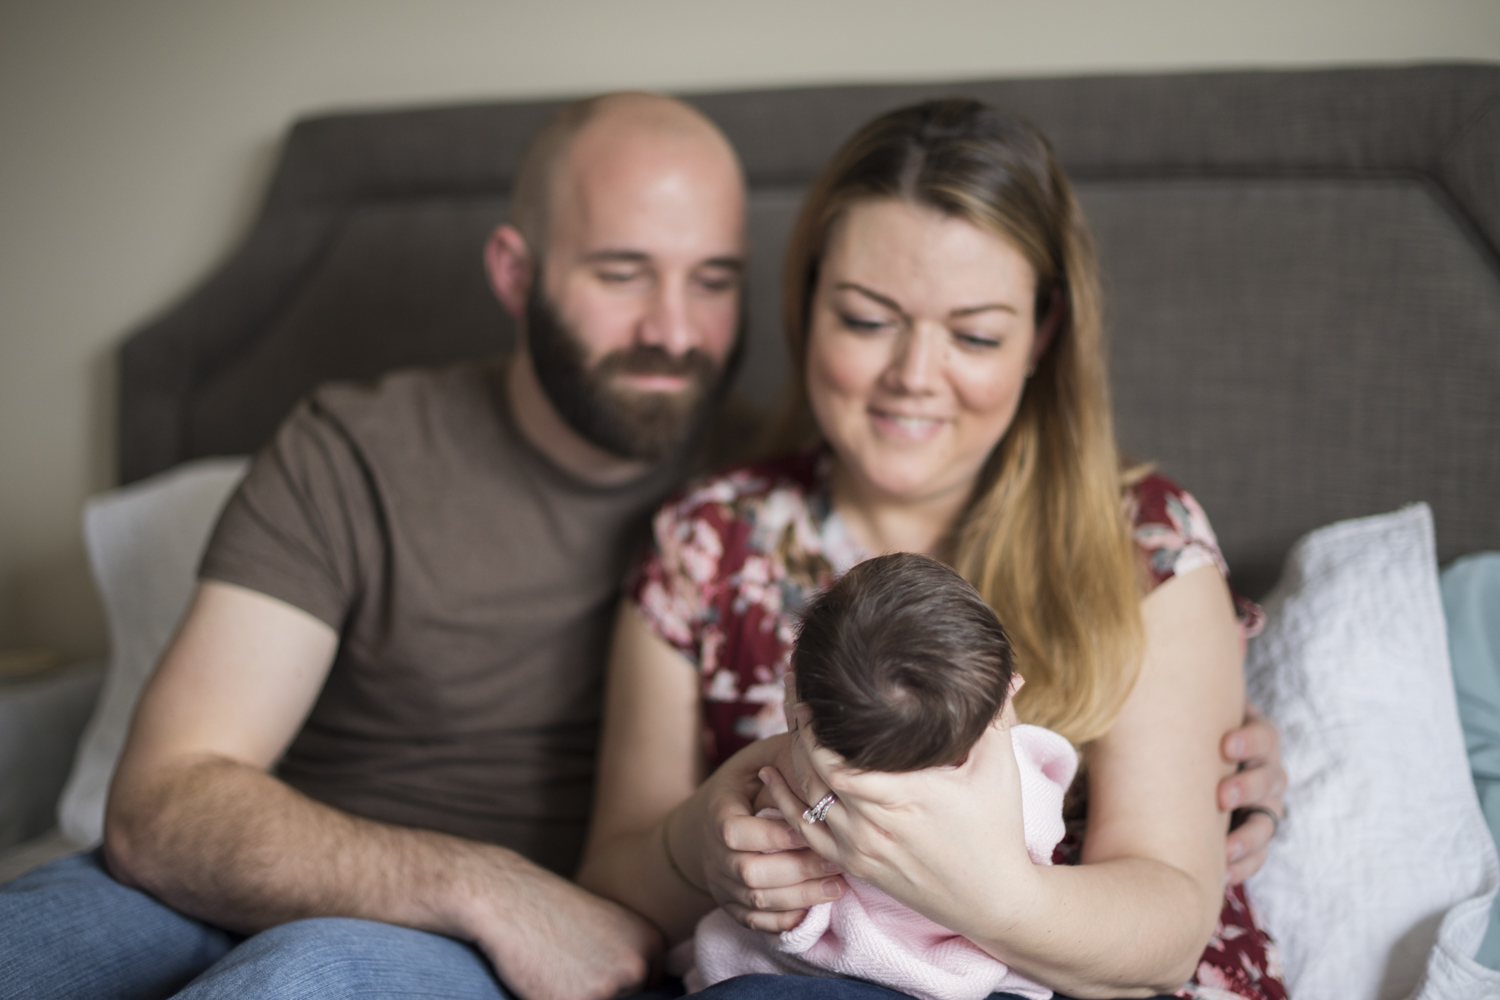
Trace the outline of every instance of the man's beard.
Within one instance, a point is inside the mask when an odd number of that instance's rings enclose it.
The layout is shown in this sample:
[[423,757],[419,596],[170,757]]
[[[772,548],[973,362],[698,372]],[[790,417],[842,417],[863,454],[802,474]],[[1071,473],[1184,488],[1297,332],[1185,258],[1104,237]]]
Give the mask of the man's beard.
[[[701,428],[706,414],[734,368],[740,352],[740,330],[731,360],[721,368],[706,352],[696,348],[676,357],[660,346],[639,344],[610,353],[589,367],[585,344],[563,321],[541,287],[541,281],[533,281],[526,307],[526,334],[533,365],[545,394],[569,426],[592,444],[621,458],[657,462],[676,454]],[[678,392],[644,392],[616,385],[616,375],[673,375],[685,378],[687,386]]]

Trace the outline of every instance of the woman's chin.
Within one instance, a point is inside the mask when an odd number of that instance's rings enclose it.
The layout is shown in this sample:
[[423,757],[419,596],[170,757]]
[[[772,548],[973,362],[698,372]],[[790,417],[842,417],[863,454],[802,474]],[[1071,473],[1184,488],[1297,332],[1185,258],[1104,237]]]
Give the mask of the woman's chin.
[[873,461],[862,461],[850,470],[867,491],[884,502],[907,503],[923,503],[960,491],[966,496],[973,476],[960,473],[946,466],[928,461],[912,461],[913,456],[896,456],[884,455]]

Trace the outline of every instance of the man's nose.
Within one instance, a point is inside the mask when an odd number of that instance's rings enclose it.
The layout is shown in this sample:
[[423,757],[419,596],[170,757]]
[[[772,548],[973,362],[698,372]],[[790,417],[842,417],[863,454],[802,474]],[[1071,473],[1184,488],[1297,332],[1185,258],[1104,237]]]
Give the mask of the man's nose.
[[673,355],[680,355],[696,346],[697,334],[691,320],[688,297],[687,283],[684,279],[667,278],[658,282],[652,291],[639,331],[640,343],[658,345]]

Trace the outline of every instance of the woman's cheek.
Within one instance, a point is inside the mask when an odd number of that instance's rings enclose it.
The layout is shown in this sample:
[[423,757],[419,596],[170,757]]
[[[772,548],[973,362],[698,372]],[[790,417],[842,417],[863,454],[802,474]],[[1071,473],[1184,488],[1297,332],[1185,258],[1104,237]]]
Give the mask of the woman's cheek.
[[864,412],[868,397],[883,368],[880,357],[871,347],[852,338],[842,338],[815,331],[812,349],[809,353],[808,386],[810,401],[815,414],[825,431],[849,424]]
[[1006,433],[1017,409],[1024,384],[1024,377],[1008,370],[986,372],[971,370],[956,385],[960,406],[987,425],[995,444]]

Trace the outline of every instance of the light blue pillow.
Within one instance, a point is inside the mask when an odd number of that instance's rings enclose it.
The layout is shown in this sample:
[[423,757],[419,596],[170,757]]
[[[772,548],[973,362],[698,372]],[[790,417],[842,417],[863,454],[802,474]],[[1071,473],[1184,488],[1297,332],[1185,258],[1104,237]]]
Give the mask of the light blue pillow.
[[[1481,806],[1493,836],[1500,846],[1500,553],[1480,553],[1459,559],[1441,574],[1441,588],[1459,711],[1471,768]],[[1491,912],[1488,931],[1475,960],[1491,969],[1500,969],[1500,897]]]

